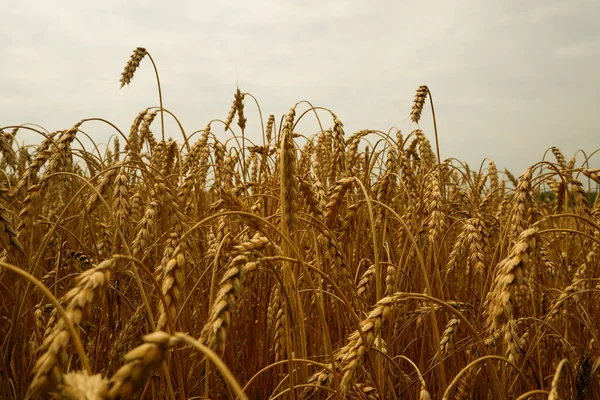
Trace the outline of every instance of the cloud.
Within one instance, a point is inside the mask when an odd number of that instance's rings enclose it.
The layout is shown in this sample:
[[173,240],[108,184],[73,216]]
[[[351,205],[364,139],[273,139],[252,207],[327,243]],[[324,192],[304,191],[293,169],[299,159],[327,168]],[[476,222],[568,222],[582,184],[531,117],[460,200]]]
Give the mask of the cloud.
[[[140,109],[158,104],[153,68],[145,59],[129,87],[119,91],[118,76],[134,47],[146,46],[158,65],[166,106],[179,116],[188,131],[202,128],[210,119],[226,117],[236,84],[257,96],[264,114],[281,115],[302,98],[333,110],[345,124],[347,133],[368,127],[386,131],[395,125],[408,132],[416,127],[407,120],[415,88],[426,83],[434,94],[443,156],[464,159],[476,165],[486,156],[518,172],[539,159],[548,146],[557,145],[570,155],[578,148],[594,149],[600,117],[594,110],[600,102],[599,54],[600,4],[591,0],[525,2],[513,0],[491,3],[463,0],[455,2],[361,1],[328,1],[176,2],[169,6],[153,1],[53,2],[24,0],[7,6],[0,29],[0,51],[4,56],[3,77],[0,81],[0,121],[2,125],[34,121],[52,130],[67,128],[83,117],[106,117],[125,131]],[[90,124],[90,132],[97,141],[106,141],[113,131],[99,124]],[[249,134],[259,136],[260,122],[249,101]],[[433,138],[430,112],[426,109],[421,127]],[[312,134],[319,126],[309,117],[299,127]],[[168,121],[169,133],[176,136],[176,126]],[[326,126],[332,125],[322,114]]]
[[556,49],[556,55],[560,58],[565,58],[571,60],[577,58],[591,58],[597,60],[600,55],[600,40],[589,40],[591,41],[586,41],[575,43],[560,47]]

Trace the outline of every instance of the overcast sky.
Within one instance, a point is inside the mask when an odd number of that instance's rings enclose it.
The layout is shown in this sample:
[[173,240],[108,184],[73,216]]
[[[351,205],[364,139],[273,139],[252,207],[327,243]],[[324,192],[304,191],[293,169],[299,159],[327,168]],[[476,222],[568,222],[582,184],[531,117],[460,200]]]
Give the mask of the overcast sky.
[[[272,113],[280,116],[301,99],[333,110],[344,123],[347,135],[364,128],[387,130],[394,125],[407,134],[417,127],[408,119],[415,90],[420,84],[427,84],[433,93],[443,158],[452,157],[467,161],[475,168],[487,156],[517,174],[541,158],[548,147],[558,145],[569,159],[580,148],[589,153],[600,147],[600,0],[492,1],[278,1],[256,0],[244,2],[190,1],[56,1],[0,0],[3,18],[0,27],[0,126],[37,122],[49,130],[66,129],[84,117],[108,118],[126,133],[139,110],[159,104],[151,63],[144,59],[130,87],[119,90],[119,77],[134,47],[146,47],[159,67],[165,106],[179,117],[188,133],[204,127],[209,120],[226,118],[237,85],[258,98],[265,117]],[[106,142],[111,131],[96,122],[81,127],[99,142]],[[246,111],[251,137],[259,138],[258,114],[248,98]],[[429,106],[425,109],[421,128],[434,141]],[[298,132],[312,134],[315,129],[314,118],[298,125]],[[168,135],[179,139],[174,125],[168,122]],[[21,134],[20,141],[40,140],[32,135]],[[224,138],[222,127],[212,129]]]

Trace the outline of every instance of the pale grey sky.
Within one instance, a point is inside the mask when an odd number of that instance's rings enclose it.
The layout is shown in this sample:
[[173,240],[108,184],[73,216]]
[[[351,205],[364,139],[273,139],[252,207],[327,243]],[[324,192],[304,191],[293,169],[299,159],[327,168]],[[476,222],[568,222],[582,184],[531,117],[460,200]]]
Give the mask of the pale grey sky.
[[[119,90],[119,76],[134,47],[145,46],[159,66],[165,106],[176,114],[188,132],[203,128],[210,119],[226,117],[237,85],[258,98],[265,116],[271,113],[280,116],[301,99],[332,109],[344,123],[347,135],[364,128],[387,130],[394,125],[407,134],[416,127],[408,119],[416,87],[426,83],[433,93],[443,158],[456,157],[476,167],[487,156],[516,174],[540,159],[548,146],[559,146],[569,159],[580,147],[589,153],[600,147],[600,0],[410,1],[172,1],[58,1],[0,0],[3,17],[0,26],[0,126],[34,122],[50,130],[65,129],[85,117],[104,117],[126,132],[139,110],[159,104],[151,64],[144,60],[130,87]],[[97,123],[82,126],[97,142],[107,142],[109,130]],[[246,102],[251,137],[259,138],[258,114],[248,98]],[[433,142],[432,120],[427,106],[421,127]],[[299,125],[298,131],[311,135],[315,130],[314,117]],[[174,124],[167,122],[168,135],[178,137]],[[21,134],[20,141],[40,140],[33,136]],[[220,126],[213,130],[225,138]]]

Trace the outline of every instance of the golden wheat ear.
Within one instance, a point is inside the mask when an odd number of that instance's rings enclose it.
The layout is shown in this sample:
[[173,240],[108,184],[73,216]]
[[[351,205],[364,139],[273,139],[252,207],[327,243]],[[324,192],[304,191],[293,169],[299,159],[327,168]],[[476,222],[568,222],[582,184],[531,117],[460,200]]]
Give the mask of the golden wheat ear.
[[62,382],[59,387],[60,398],[68,400],[97,399],[105,399],[108,393],[107,380],[103,378],[100,374],[93,375],[89,375],[83,371],[65,373],[62,378]]
[[121,84],[121,88],[130,83],[134,76],[134,75],[142,60],[147,54],[146,48],[138,47],[134,51],[126,65],[123,72],[120,80]]
[[162,363],[169,348],[173,347],[176,341],[167,333],[161,331],[157,331],[142,337],[144,343],[133,349],[124,356],[125,363],[111,378],[109,382],[111,387],[108,393],[107,399],[132,399],[136,397],[143,386],[150,377],[155,369]]
[[411,118],[412,122],[417,123],[420,121],[422,111],[429,92],[429,88],[425,85],[421,85],[417,90],[415,96],[411,113]]

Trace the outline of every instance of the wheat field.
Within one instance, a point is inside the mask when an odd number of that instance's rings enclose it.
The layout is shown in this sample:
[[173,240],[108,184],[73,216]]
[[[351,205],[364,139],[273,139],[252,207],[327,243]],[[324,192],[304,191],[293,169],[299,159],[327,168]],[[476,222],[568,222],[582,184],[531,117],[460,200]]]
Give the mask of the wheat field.
[[[349,134],[336,114],[323,108],[318,133],[297,132],[296,125],[302,119],[315,118],[315,108],[301,101],[279,119],[245,103],[252,96],[237,89],[226,120],[214,120],[194,133],[181,127],[181,143],[168,138],[163,120],[177,117],[163,108],[159,82],[159,106],[147,108],[134,117],[128,132],[102,120],[115,134],[106,151],[82,145],[81,136],[94,137],[85,124],[100,119],[83,119],[64,131],[51,132],[29,125],[1,127],[0,230],[0,399],[47,398],[70,399],[547,399],[593,399],[600,393],[599,295],[600,291],[600,206],[595,195],[600,172],[592,167],[594,148],[568,160],[555,146],[517,178],[486,158],[477,170],[455,159],[440,160],[436,127],[433,133],[365,130]],[[145,48],[136,48],[122,73],[121,86],[130,84],[138,67],[154,62]],[[434,106],[428,86],[418,87],[410,119],[417,128],[424,108]],[[34,131],[42,137],[38,146],[18,145],[19,131]],[[246,132],[247,115],[261,121],[262,132]]]

